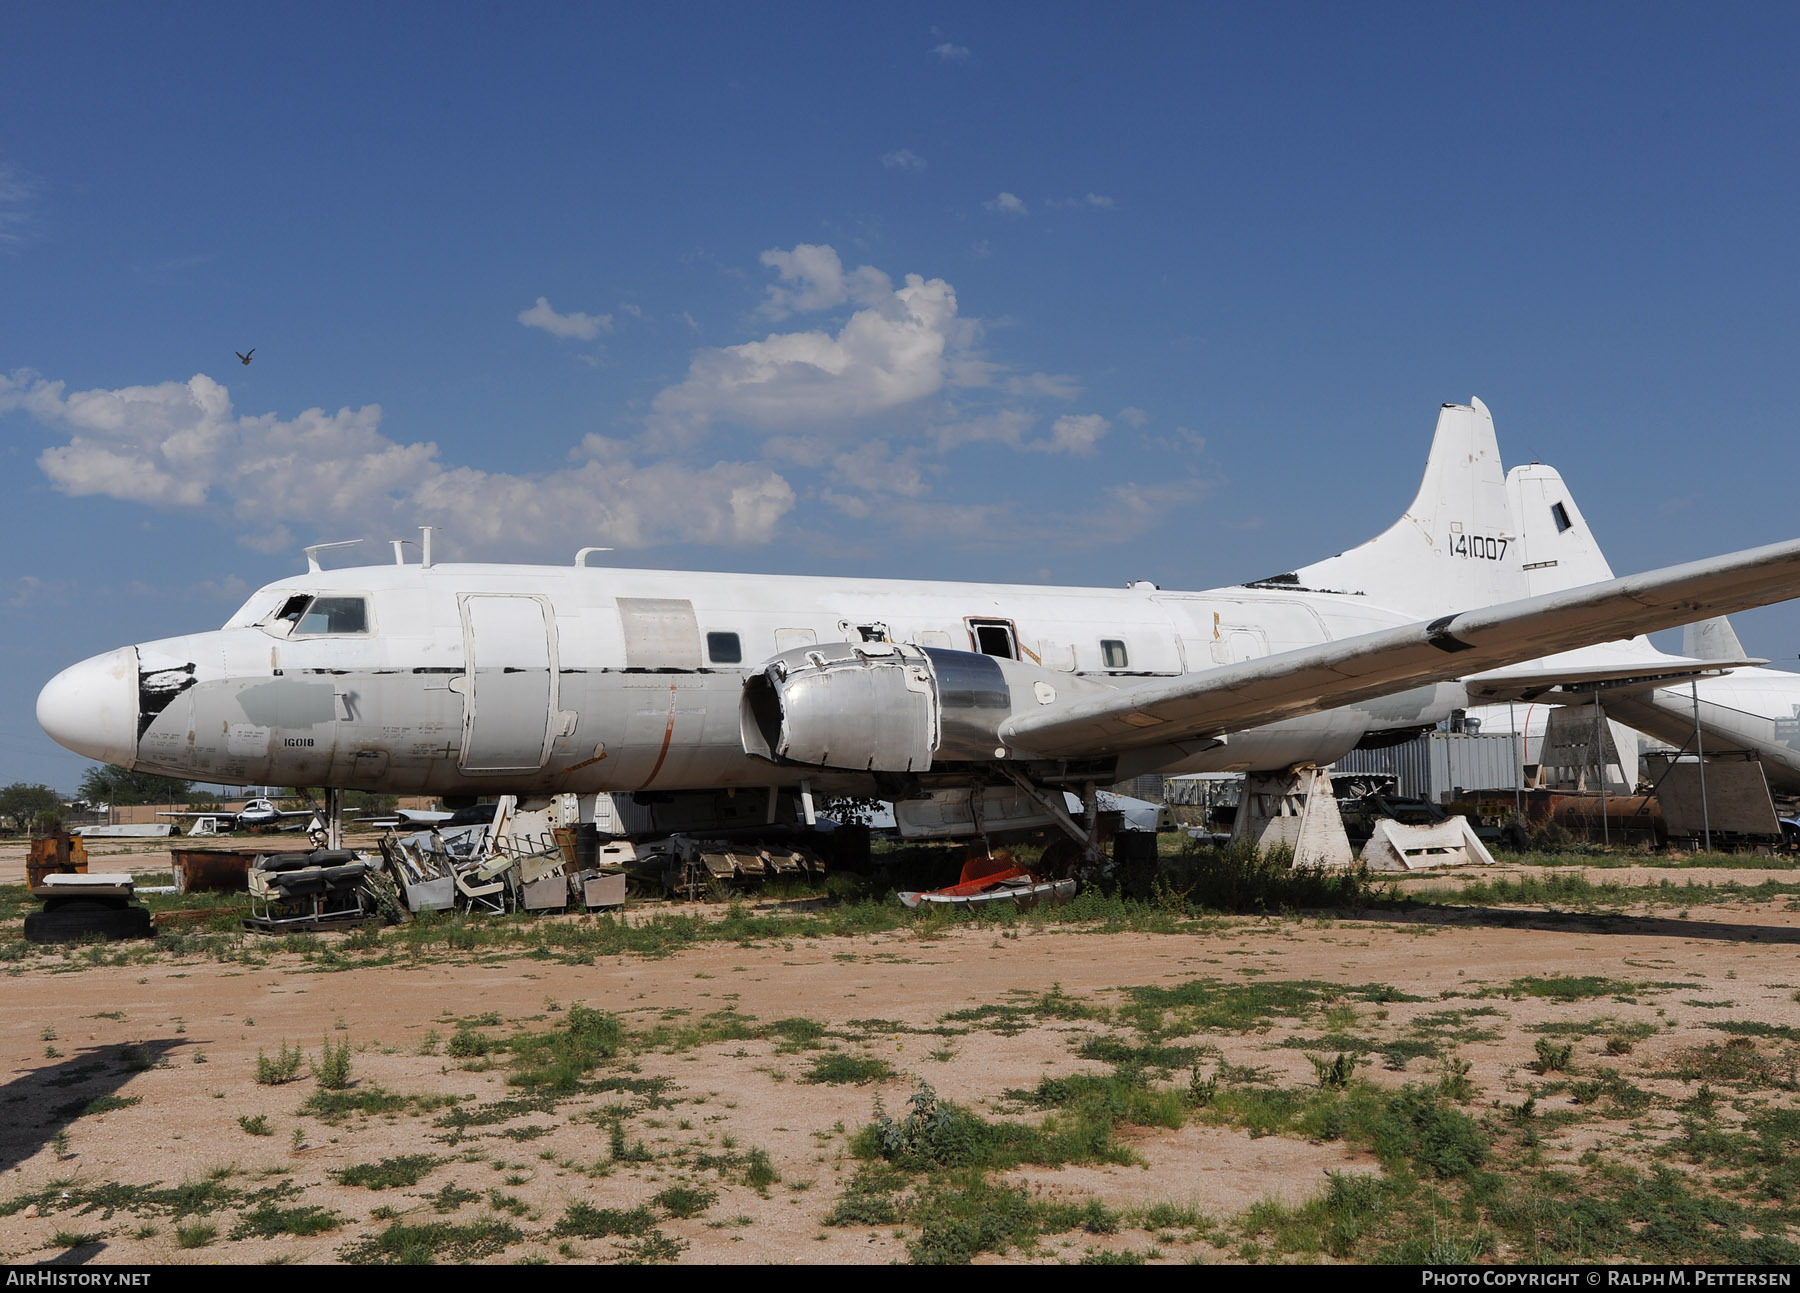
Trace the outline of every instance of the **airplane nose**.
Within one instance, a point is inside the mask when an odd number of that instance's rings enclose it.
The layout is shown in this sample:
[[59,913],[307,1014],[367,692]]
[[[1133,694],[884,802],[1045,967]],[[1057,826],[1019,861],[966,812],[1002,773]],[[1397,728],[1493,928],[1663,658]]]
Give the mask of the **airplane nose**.
[[124,647],[80,662],[56,675],[40,692],[35,713],[42,729],[60,745],[92,759],[130,769],[136,761],[138,709],[138,655],[135,647]]

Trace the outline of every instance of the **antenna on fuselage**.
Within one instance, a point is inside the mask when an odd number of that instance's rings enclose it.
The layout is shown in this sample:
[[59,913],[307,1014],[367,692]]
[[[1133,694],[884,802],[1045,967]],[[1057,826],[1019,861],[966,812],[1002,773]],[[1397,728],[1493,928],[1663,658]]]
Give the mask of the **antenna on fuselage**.
[[575,556],[574,565],[578,567],[586,567],[588,555],[592,553],[601,553],[615,551],[613,547],[591,546],[580,549]]
[[317,573],[322,571],[322,567],[318,558],[319,553],[326,550],[355,546],[361,543],[362,539],[315,544],[304,547],[303,551],[307,561],[309,573]]
[[432,565],[432,540],[435,526],[421,526],[421,550],[422,554],[421,567],[429,569]]

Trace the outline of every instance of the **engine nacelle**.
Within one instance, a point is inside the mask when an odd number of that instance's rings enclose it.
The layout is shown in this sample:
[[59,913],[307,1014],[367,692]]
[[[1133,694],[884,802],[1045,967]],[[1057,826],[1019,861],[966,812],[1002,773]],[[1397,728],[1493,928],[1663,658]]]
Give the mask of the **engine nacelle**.
[[1017,707],[1034,709],[1055,702],[1059,688],[1089,691],[1097,684],[983,654],[884,642],[828,643],[782,652],[746,679],[739,718],[745,752],[777,762],[853,771],[924,772],[936,762],[1005,758],[998,732]]

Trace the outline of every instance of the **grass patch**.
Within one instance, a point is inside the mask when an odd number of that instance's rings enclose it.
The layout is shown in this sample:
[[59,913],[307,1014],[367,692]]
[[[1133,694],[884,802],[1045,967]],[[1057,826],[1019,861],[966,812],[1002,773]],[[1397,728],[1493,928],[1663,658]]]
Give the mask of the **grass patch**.
[[175,1234],[178,1246],[183,1249],[194,1249],[210,1245],[218,1236],[218,1228],[213,1222],[201,1220],[181,1223],[176,1226]]
[[141,1097],[105,1094],[85,1100],[75,1100],[54,1107],[52,1113],[59,1119],[70,1119],[103,1114],[132,1107],[141,1103]]
[[1010,1001],[986,1004],[952,1012],[942,1017],[949,1022],[968,1025],[1005,1036],[1016,1035],[1047,1020],[1085,1020],[1102,1018],[1103,1011],[1065,994],[1059,984],[1053,984],[1047,992],[1035,994],[1019,989],[1009,990]]
[[1708,1021],[1707,1027],[1735,1036],[1773,1038],[1789,1041],[1800,1041],[1800,1028],[1749,1020]]
[[1122,1016],[1147,1037],[1154,1039],[1206,1031],[1247,1032],[1269,1028],[1277,1018],[1304,1018],[1317,1010],[1350,1000],[1383,1003],[1423,1000],[1383,984],[1342,985],[1316,980],[1256,980],[1244,983],[1201,977],[1175,987],[1155,986],[1129,988]]
[[613,1057],[625,1042],[625,1027],[616,1017],[577,1003],[570,1008],[561,1026],[542,1033],[523,1033],[507,1040],[514,1067],[508,1083],[535,1092],[563,1095],[576,1094],[584,1078],[604,1061]]
[[228,1237],[234,1240],[249,1238],[275,1238],[282,1235],[309,1236],[333,1231],[343,1226],[343,1219],[335,1210],[314,1206],[281,1207],[269,1200],[242,1215]]
[[412,1186],[445,1160],[434,1155],[414,1154],[387,1158],[375,1163],[355,1165],[329,1173],[333,1179],[344,1185],[379,1190]]
[[655,1229],[656,1217],[649,1209],[641,1206],[630,1210],[599,1208],[580,1201],[570,1204],[562,1217],[551,1227],[552,1236],[571,1238],[638,1237],[650,1234]]
[[1005,1096],[1041,1109],[1068,1110],[1083,1126],[1111,1123],[1179,1129],[1187,1119],[1182,1094],[1173,1090],[1151,1088],[1142,1070],[1128,1066],[1108,1075],[1077,1074],[1065,1077],[1041,1079],[1031,1091],[1009,1090]]
[[703,1215],[717,1200],[718,1194],[714,1191],[682,1185],[668,1187],[653,1197],[651,1202],[661,1208],[673,1218],[688,1219]]
[[1600,997],[1630,997],[1640,989],[1638,984],[1596,976],[1581,976],[1566,975],[1547,977],[1530,976],[1514,980],[1502,990],[1507,996],[1544,998],[1561,1003],[1568,1003]]
[[441,1221],[416,1225],[397,1220],[379,1235],[341,1250],[340,1254],[347,1263],[357,1264],[419,1265],[431,1263],[443,1258],[465,1262],[496,1255],[523,1239],[523,1233],[507,1219],[491,1216],[463,1226]]
[[1127,1148],[1115,1140],[1110,1119],[1087,1110],[1059,1111],[1037,1126],[1006,1122],[990,1122],[950,1102],[941,1101],[927,1084],[920,1082],[909,1100],[907,1112],[898,1120],[888,1116],[877,1101],[876,1119],[854,1137],[852,1148],[860,1158],[884,1160],[906,1171],[928,1171],[950,1168],[1002,1170],[1026,1163],[1054,1166],[1066,1163],[1129,1163],[1136,1160]]
[[826,1026],[816,1021],[798,1017],[793,1017],[775,1021],[765,1026],[764,1035],[776,1039],[778,1052],[785,1053],[819,1048],[827,1034]]
[[877,1057],[859,1056],[833,1051],[816,1058],[810,1068],[800,1081],[806,1084],[845,1084],[862,1085],[894,1077],[892,1065]]

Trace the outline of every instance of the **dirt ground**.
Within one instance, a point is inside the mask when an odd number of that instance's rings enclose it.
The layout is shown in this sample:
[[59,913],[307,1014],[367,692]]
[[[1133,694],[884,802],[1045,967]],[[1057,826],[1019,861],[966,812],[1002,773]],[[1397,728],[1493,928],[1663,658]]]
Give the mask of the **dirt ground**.
[[[328,967],[293,951],[251,965],[167,954],[109,966],[46,950],[11,963],[1,1003],[0,1260],[183,1263],[343,1260],[396,1223],[473,1225],[492,1217],[511,1225],[477,1260],[593,1261],[648,1256],[693,1263],[904,1262],[904,1227],[823,1224],[858,1167],[849,1142],[876,1110],[902,1111],[917,1082],[990,1118],[1027,1116],[1004,1092],[1104,1066],[1075,1054],[1082,1039],[1118,1031],[1112,1017],[949,1021],[956,1011],[1039,998],[1046,990],[1116,1013],[1130,987],[1289,981],[1391,985],[1396,1001],[1349,997],[1334,1022],[1380,1039],[1400,1037],[1426,1013],[1479,1003],[1485,1034],[1458,1048],[1476,1090],[1471,1107],[1518,1101],[1545,1021],[1600,1015],[1650,1033],[1625,1062],[1645,1089],[1674,1102],[1684,1084],[1655,1076],[1662,1057],[1721,1038],[1711,1027],[1724,1015],[1800,1028],[1800,915],[1787,900],[1730,899],[1591,916],[1484,907],[1343,918],[1220,919],[1183,933],[1099,932],[1069,924],[695,945],[659,960],[628,954],[585,966],[480,952],[375,966]],[[331,1121],[299,1110],[319,1086],[306,1068],[280,1086],[257,1082],[258,1058],[350,1042],[353,1091],[377,1087],[404,1097],[456,1096],[467,1111],[518,1096],[504,1063],[447,1053],[460,1019],[495,1037],[556,1026],[577,1003],[620,1016],[633,1031],[680,1027],[719,1010],[762,1023],[799,1018],[823,1025],[823,1049],[798,1050],[770,1036],[648,1046],[629,1055],[632,1079],[668,1079],[654,1101],[614,1090],[459,1128],[427,1102]],[[1127,1209],[1168,1202],[1227,1219],[1268,1197],[1300,1204],[1323,1189],[1330,1171],[1378,1172],[1375,1161],[1342,1144],[1251,1134],[1194,1120],[1179,1129],[1127,1129],[1133,1165],[1019,1169],[1010,1176],[1041,1196]],[[695,1217],[655,1211],[662,1249],[556,1232],[572,1204],[632,1210],[681,1183],[717,1196]],[[1324,1027],[1314,1018],[1271,1017],[1241,1031],[1208,1034],[1223,1060],[1298,1086],[1314,1078],[1306,1050],[1281,1044]],[[1069,1233],[1002,1260],[1071,1261],[1100,1248],[1169,1260],[1230,1258],[1199,1235],[1157,1235],[1128,1225],[1111,1234]],[[260,1200],[336,1213],[336,1225],[313,1235],[247,1233],[243,1219]],[[1520,980],[1581,975],[1640,985],[1637,991],[1572,1003],[1503,990]],[[863,1084],[802,1081],[828,1050],[888,1062],[894,1076]],[[332,1173],[407,1155],[429,1156],[417,1182],[378,1189],[340,1182]],[[1753,884],[1786,873],[1646,869],[1629,883]],[[91,869],[150,869],[169,842],[100,845]],[[1548,1141],[1549,1154],[1572,1161],[1616,1128],[1579,1122]],[[218,1201],[186,1214],[155,1191],[211,1181]],[[722,1166],[763,1150],[777,1179],[757,1186]],[[1436,1068],[1418,1059],[1364,1075],[1395,1088]],[[18,849],[0,850],[0,884],[23,879]],[[615,1124],[643,1151],[618,1161]],[[1592,871],[1594,882],[1628,882],[1622,871]],[[1676,1122],[1652,1113],[1633,1134]]]

